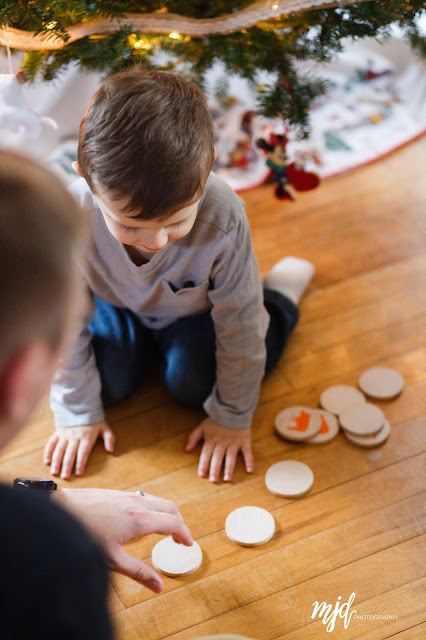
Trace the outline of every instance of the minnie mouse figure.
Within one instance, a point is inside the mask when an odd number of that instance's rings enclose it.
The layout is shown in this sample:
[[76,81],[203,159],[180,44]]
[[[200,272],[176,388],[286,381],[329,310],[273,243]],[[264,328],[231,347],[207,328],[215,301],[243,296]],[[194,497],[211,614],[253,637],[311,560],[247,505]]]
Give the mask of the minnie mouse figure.
[[271,134],[269,142],[262,138],[256,140],[256,146],[266,152],[266,164],[271,170],[271,180],[277,183],[275,194],[277,198],[284,199],[295,200],[294,195],[287,188],[290,184],[298,191],[303,191],[310,190],[318,186],[320,182],[320,178],[316,173],[305,171],[304,165],[304,161],[301,157],[296,161],[289,163],[286,148],[289,140],[286,134]]
[[287,170],[288,158],[286,150],[288,138],[285,134],[271,134],[269,144],[265,139],[261,138],[256,141],[256,146],[266,152],[266,164],[272,171],[270,180],[277,183],[275,194],[279,199],[286,199],[295,200],[294,196],[286,188],[290,181],[287,174]]

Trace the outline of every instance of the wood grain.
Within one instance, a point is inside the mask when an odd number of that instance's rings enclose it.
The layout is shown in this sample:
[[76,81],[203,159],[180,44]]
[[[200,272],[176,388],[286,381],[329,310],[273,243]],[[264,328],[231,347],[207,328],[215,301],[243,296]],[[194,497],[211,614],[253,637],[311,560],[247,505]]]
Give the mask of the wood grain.
[[[301,305],[301,319],[278,366],[263,383],[253,423],[254,473],[247,476],[239,460],[234,482],[213,484],[196,476],[199,450],[187,455],[183,450],[188,433],[199,423],[203,413],[178,406],[168,395],[157,374],[131,398],[107,412],[117,436],[117,453],[110,457],[98,442],[85,476],[68,481],[67,486],[95,486],[145,491],[175,500],[203,551],[203,564],[197,573],[179,578],[164,577],[165,591],[157,596],[128,578],[113,574],[110,605],[119,640],[183,640],[213,633],[237,633],[261,640],[317,640],[332,637],[320,619],[310,619],[314,600],[335,604],[339,594],[344,602],[355,592],[353,607],[361,617],[344,629],[342,619],[336,620],[335,638],[371,640],[419,640],[426,637],[425,594],[425,558],[426,376],[426,234],[424,161],[426,140],[420,140],[378,162],[322,184],[318,190],[299,194],[295,203],[277,201],[269,185],[243,194],[253,234],[253,244],[263,274],[284,255],[294,255],[314,261],[317,273]],[[404,376],[406,386],[398,399],[373,403],[382,409],[393,430],[388,441],[380,449],[364,450],[348,442],[342,434],[323,446],[285,442],[274,433],[275,414],[291,405],[318,407],[321,391],[334,384],[356,385],[361,372],[371,366],[392,366]],[[49,469],[42,464],[43,445],[54,427],[46,398],[29,426],[0,456],[0,478],[9,482],[17,475],[46,476]],[[234,509],[247,505],[260,506],[270,511],[276,521],[276,536],[262,547],[241,547],[225,537],[225,517]],[[302,499],[291,500],[272,495],[265,489],[264,474],[270,465],[284,459],[300,460],[311,467],[316,477],[311,492]],[[127,545],[126,550],[151,563],[151,551],[160,536],[149,536]],[[370,618],[387,614],[390,618]]]

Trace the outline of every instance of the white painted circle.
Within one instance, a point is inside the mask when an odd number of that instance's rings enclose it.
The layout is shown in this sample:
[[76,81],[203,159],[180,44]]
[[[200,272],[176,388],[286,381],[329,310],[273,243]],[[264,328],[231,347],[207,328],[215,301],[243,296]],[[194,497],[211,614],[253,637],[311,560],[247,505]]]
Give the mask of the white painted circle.
[[301,406],[287,408],[280,412],[275,419],[275,426],[278,433],[287,440],[296,441],[304,441],[314,436],[319,432],[321,425],[321,419],[316,410],[311,409]]
[[347,385],[335,385],[328,388],[321,393],[320,402],[321,406],[327,411],[336,415],[339,415],[343,409],[347,406],[359,403],[365,403],[366,401],[362,392],[353,386]]
[[404,387],[404,380],[401,374],[395,370],[388,367],[372,367],[362,373],[359,379],[359,387],[369,396],[376,399],[390,399],[399,395]]
[[320,416],[321,422],[321,426],[319,431],[316,435],[308,439],[306,443],[313,444],[323,444],[329,442],[335,438],[338,434],[340,430],[339,423],[337,417],[333,414],[327,411],[317,410]]
[[386,419],[381,430],[375,434],[367,436],[355,436],[346,431],[345,434],[349,441],[359,446],[367,448],[372,448],[378,446],[382,444],[387,440],[389,436],[391,431],[389,423]]
[[200,566],[202,562],[202,552],[198,543],[194,541],[193,545],[189,547],[175,542],[171,536],[163,539],[156,544],[152,552],[152,559],[154,567],[165,574],[172,577],[189,575],[197,570]]
[[314,479],[313,473],[309,466],[301,462],[292,460],[286,460],[274,464],[266,471],[265,479],[266,487],[271,493],[285,497],[294,498],[303,496],[311,489]]
[[354,435],[370,435],[378,432],[383,426],[385,421],[385,417],[381,409],[370,403],[358,404],[346,407],[339,415],[339,420],[341,425],[345,430]]
[[265,543],[271,539],[275,532],[275,521],[273,517],[269,512],[262,508],[254,506],[246,506],[235,509],[227,517],[225,523],[225,532],[229,539],[244,546],[256,546]]

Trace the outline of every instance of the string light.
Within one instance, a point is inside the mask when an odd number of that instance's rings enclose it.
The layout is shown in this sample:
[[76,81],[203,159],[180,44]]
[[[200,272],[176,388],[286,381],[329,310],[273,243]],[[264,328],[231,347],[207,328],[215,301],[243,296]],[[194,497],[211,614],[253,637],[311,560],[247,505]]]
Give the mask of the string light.
[[50,22],[46,25],[46,29],[52,30],[53,29],[54,29],[57,24],[57,22],[56,21],[52,21]]
[[181,40],[182,38],[182,37],[179,33],[175,32],[171,32],[170,34],[169,32],[169,38],[176,40]]
[[151,42],[146,38],[139,38],[135,33],[128,35],[128,39],[129,45],[135,49],[140,49],[149,50],[153,48],[153,43]]
[[278,3],[274,3],[272,6],[272,11],[277,12],[279,9],[279,5]]
[[148,50],[152,48],[152,45],[149,43],[142,40],[139,40],[134,43],[133,47],[137,49],[143,49]]

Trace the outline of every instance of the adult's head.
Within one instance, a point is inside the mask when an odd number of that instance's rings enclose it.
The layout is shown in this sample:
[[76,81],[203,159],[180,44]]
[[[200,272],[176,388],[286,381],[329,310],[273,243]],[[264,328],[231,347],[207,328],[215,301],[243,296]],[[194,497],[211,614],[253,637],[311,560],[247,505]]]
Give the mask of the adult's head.
[[0,447],[4,445],[26,421],[37,402],[48,387],[59,358],[66,347],[66,337],[69,333],[80,304],[79,286],[74,261],[75,254],[81,247],[85,226],[81,211],[63,184],[50,172],[28,159],[10,152],[0,151]]

